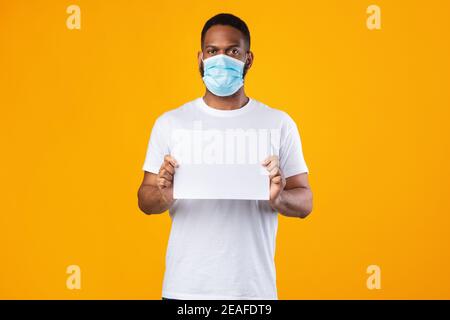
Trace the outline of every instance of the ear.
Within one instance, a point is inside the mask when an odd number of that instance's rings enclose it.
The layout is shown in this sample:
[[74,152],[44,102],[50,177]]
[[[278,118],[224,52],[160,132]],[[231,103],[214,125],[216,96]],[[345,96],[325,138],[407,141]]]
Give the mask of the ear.
[[202,51],[198,51],[197,56],[198,64],[198,68],[201,75],[203,78],[203,64],[202,59],[203,55]]
[[245,61],[247,70],[252,66],[254,59],[254,55],[252,51],[248,51],[247,56],[246,63]]
[[202,51],[198,51],[197,56],[199,68],[203,67],[202,66],[203,51],[202,53]]

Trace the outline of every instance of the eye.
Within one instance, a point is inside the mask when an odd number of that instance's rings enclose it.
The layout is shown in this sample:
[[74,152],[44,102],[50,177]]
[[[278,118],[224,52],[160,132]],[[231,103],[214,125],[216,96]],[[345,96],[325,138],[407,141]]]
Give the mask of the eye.
[[231,52],[233,55],[238,55],[239,54],[239,50],[237,48],[233,48]]
[[208,48],[207,53],[212,55],[216,53],[216,50],[214,49],[209,49]]

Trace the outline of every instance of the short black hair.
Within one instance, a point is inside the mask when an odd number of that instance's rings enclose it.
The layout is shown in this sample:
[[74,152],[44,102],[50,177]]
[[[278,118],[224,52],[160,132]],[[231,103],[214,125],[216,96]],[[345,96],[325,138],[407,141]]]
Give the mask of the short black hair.
[[214,25],[224,25],[233,27],[239,30],[243,35],[249,51],[250,47],[250,32],[245,22],[238,17],[232,14],[226,13],[221,13],[214,16],[207,21],[204,26],[201,33],[201,45],[203,48],[204,40],[207,31]]

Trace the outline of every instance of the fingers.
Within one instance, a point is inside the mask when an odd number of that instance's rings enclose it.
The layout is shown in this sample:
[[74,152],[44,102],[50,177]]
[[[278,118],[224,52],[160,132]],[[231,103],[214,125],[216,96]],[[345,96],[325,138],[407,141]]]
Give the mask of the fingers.
[[267,158],[262,162],[262,165],[266,167],[266,168],[269,173],[270,181],[275,184],[283,184],[283,175],[281,170],[279,166],[279,158],[276,156],[271,156]]
[[169,181],[172,181],[173,179],[173,174],[165,169],[164,168],[160,171],[159,176],[161,178],[163,178]]
[[160,175],[164,174],[167,175],[167,174],[171,176],[175,173],[175,168],[178,167],[178,163],[177,162],[174,158],[169,155],[167,155],[164,157],[164,161],[160,169]]
[[172,156],[168,155],[167,154],[164,158],[164,163],[166,163],[166,162],[171,164],[171,166],[175,168],[176,167],[178,167],[178,163],[177,162]]
[[172,157],[169,155],[164,156],[164,161],[160,168],[160,169],[157,180],[158,187],[163,188],[168,188],[172,186],[173,176],[175,173],[175,168],[179,166],[178,165],[177,161]]
[[265,159],[262,163],[263,166],[267,166],[270,162],[276,158],[278,157],[276,156],[272,155],[274,156],[270,156]]
[[269,171],[269,176],[272,181],[276,177],[281,176],[281,171],[278,166]]
[[262,165],[266,168],[269,173],[271,179],[272,178],[276,176],[281,174],[279,167],[279,158],[276,156],[271,156],[267,158],[262,162]]
[[157,181],[158,187],[163,188],[167,188],[171,186],[172,184],[173,179],[173,175],[164,167],[164,164],[163,164],[158,175]]
[[278,160],[274,160],[270,162],[269,163],[266,167],[269,172],[271,172],[273,169],[278,168],[279,168],[279,164]]
[[271,182],[275,184],[280,184],[281,186],[282,182],[282,178],[279,174],[279,176],[276,176],[271,179]]
[[162,189],[166,188],[170,188],[172,185],[172,181],[169,181],[163,178],[157,178],[157,183],[158,187]]
[[166,172],[171,175],[173,175],[175,172],[174,166],[170,163],[169,162],[165,162],[161,165],[160,170],[160,174],[164,172]]
[[263,161],[262,164],[262,165],[266,167],[268,171],[270,171],[274,168],[279,166],[279,160],[278,156],[273,155],[275,156],[270,156]]

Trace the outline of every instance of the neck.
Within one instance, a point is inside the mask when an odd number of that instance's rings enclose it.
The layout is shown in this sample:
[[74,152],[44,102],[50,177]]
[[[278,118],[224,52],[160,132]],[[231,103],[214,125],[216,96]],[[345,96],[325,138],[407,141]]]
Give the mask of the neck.
[[230,96],[222,97],[216,96],[207,90],[203,98],[206,104],[211,107],[222,110],[231,110],[238,109],[242,107],[248,103],[249,99],[246,95],[243,86],[237,92]]

